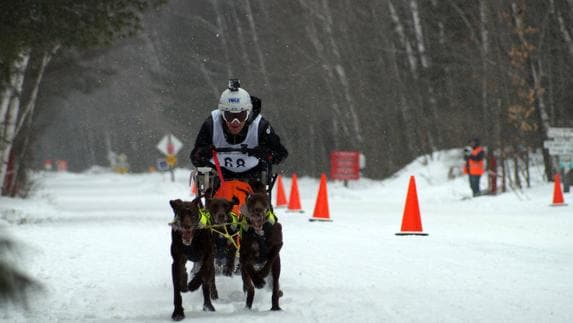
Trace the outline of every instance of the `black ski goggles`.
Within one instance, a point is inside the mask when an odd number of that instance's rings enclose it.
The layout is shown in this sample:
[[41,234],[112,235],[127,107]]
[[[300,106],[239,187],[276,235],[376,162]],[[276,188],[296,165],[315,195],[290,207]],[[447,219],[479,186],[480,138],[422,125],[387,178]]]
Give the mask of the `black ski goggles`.
[[231,122],[235,120],[235,119],[239,121],[239,122],[243,122],[246,121],[249,115],[249,111],[246,110],[244,111],[232,113],[234,112],[224,111],[222,115],[224,120],[227,122]]

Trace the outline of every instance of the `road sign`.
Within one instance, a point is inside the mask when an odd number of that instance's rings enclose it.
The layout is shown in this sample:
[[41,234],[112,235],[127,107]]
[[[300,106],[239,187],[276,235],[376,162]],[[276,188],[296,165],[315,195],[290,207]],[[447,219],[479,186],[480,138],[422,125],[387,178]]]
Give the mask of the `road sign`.
[[331,167],[331,179],[338,180],[358,180],[360,177],[360,153],[357,151],[332,151],[330,155]]
[[573,155],[573,147],[569,147],[571,148],[549,148],[549,154],[552,155],[560,156],[569,155]]
[[165,171],[169,170],[169,166],[166,160],[162,158],[157,160],[157,169],[160,171]]
[[573,138],[573,128],[563,128],[549,127],[547,133],[548,137],[555,138],[560,137],[564,137]]
[[166,134],[161,140],[158,144],[157,147],[163,154],[168,155],[173,155],[177,154],[180,149],[182,148],[183,144],[176,137],[171,134]]
[[173,167],[176,165],[177,161],[177,160],[176,156],[172,154],[168,154],[166,159],[168,166]]
[[569,128],[549,128],[551,129],[561,129],[557,131],[553,130],[553,135],[560,135],[553,138],[553,140],[547,140],[543,143],[544,148],[548,149],[550,155],[558,156],[569,155],[573,155],[573,137],[569,137],[565,136],[568,132],[566,131],[562,131],[562,129],[567,129]]
[[573,138],[569,139],[569,138],[558,137],[560,138],[555,138],[555,140],[548,140],[544,141],[544,148],[551,149],[569,149],[569,148],[573,149]]

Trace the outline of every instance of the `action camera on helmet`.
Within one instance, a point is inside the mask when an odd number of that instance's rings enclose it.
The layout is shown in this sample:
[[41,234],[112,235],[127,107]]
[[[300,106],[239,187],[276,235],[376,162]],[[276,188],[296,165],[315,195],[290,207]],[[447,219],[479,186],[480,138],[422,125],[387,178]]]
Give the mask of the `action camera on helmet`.
[[240,80],[238,79],[229,79],[228,84],[228,89],[234,92],[237,91],[240,87]]

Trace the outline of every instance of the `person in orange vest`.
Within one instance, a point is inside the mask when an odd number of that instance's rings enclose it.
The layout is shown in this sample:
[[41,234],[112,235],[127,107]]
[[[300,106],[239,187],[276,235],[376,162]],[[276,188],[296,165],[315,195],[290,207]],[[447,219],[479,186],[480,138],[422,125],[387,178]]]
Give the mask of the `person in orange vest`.
[[470,187],[473,193],[474,198],[475,197],[480,195],[480,181],[481,175],[485,172],[485,168],[484,159],[485,153],[483,149],[480,145],[480,142],[478,138],[474,138],[469,141],[470,147],[466,147],[464,150],[464,158],[466,162],[464,170],[464,174],[468,174],[469,178]]

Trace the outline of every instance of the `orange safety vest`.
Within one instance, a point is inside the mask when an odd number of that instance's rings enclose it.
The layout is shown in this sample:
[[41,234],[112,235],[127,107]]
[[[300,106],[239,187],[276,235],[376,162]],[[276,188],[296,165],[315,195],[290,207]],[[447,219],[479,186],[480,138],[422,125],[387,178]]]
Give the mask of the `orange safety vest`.
[[[472,175],[481,175],[485,172],[485,168],[484,159],[483,159],[479,161],[468,159],[469,170],[469,174]],[[482,153],[483,149],[481,146],[477,146],[479,147],[474,148],[471,153],[470,155],[473,156],[477,156],[481,151]]]

